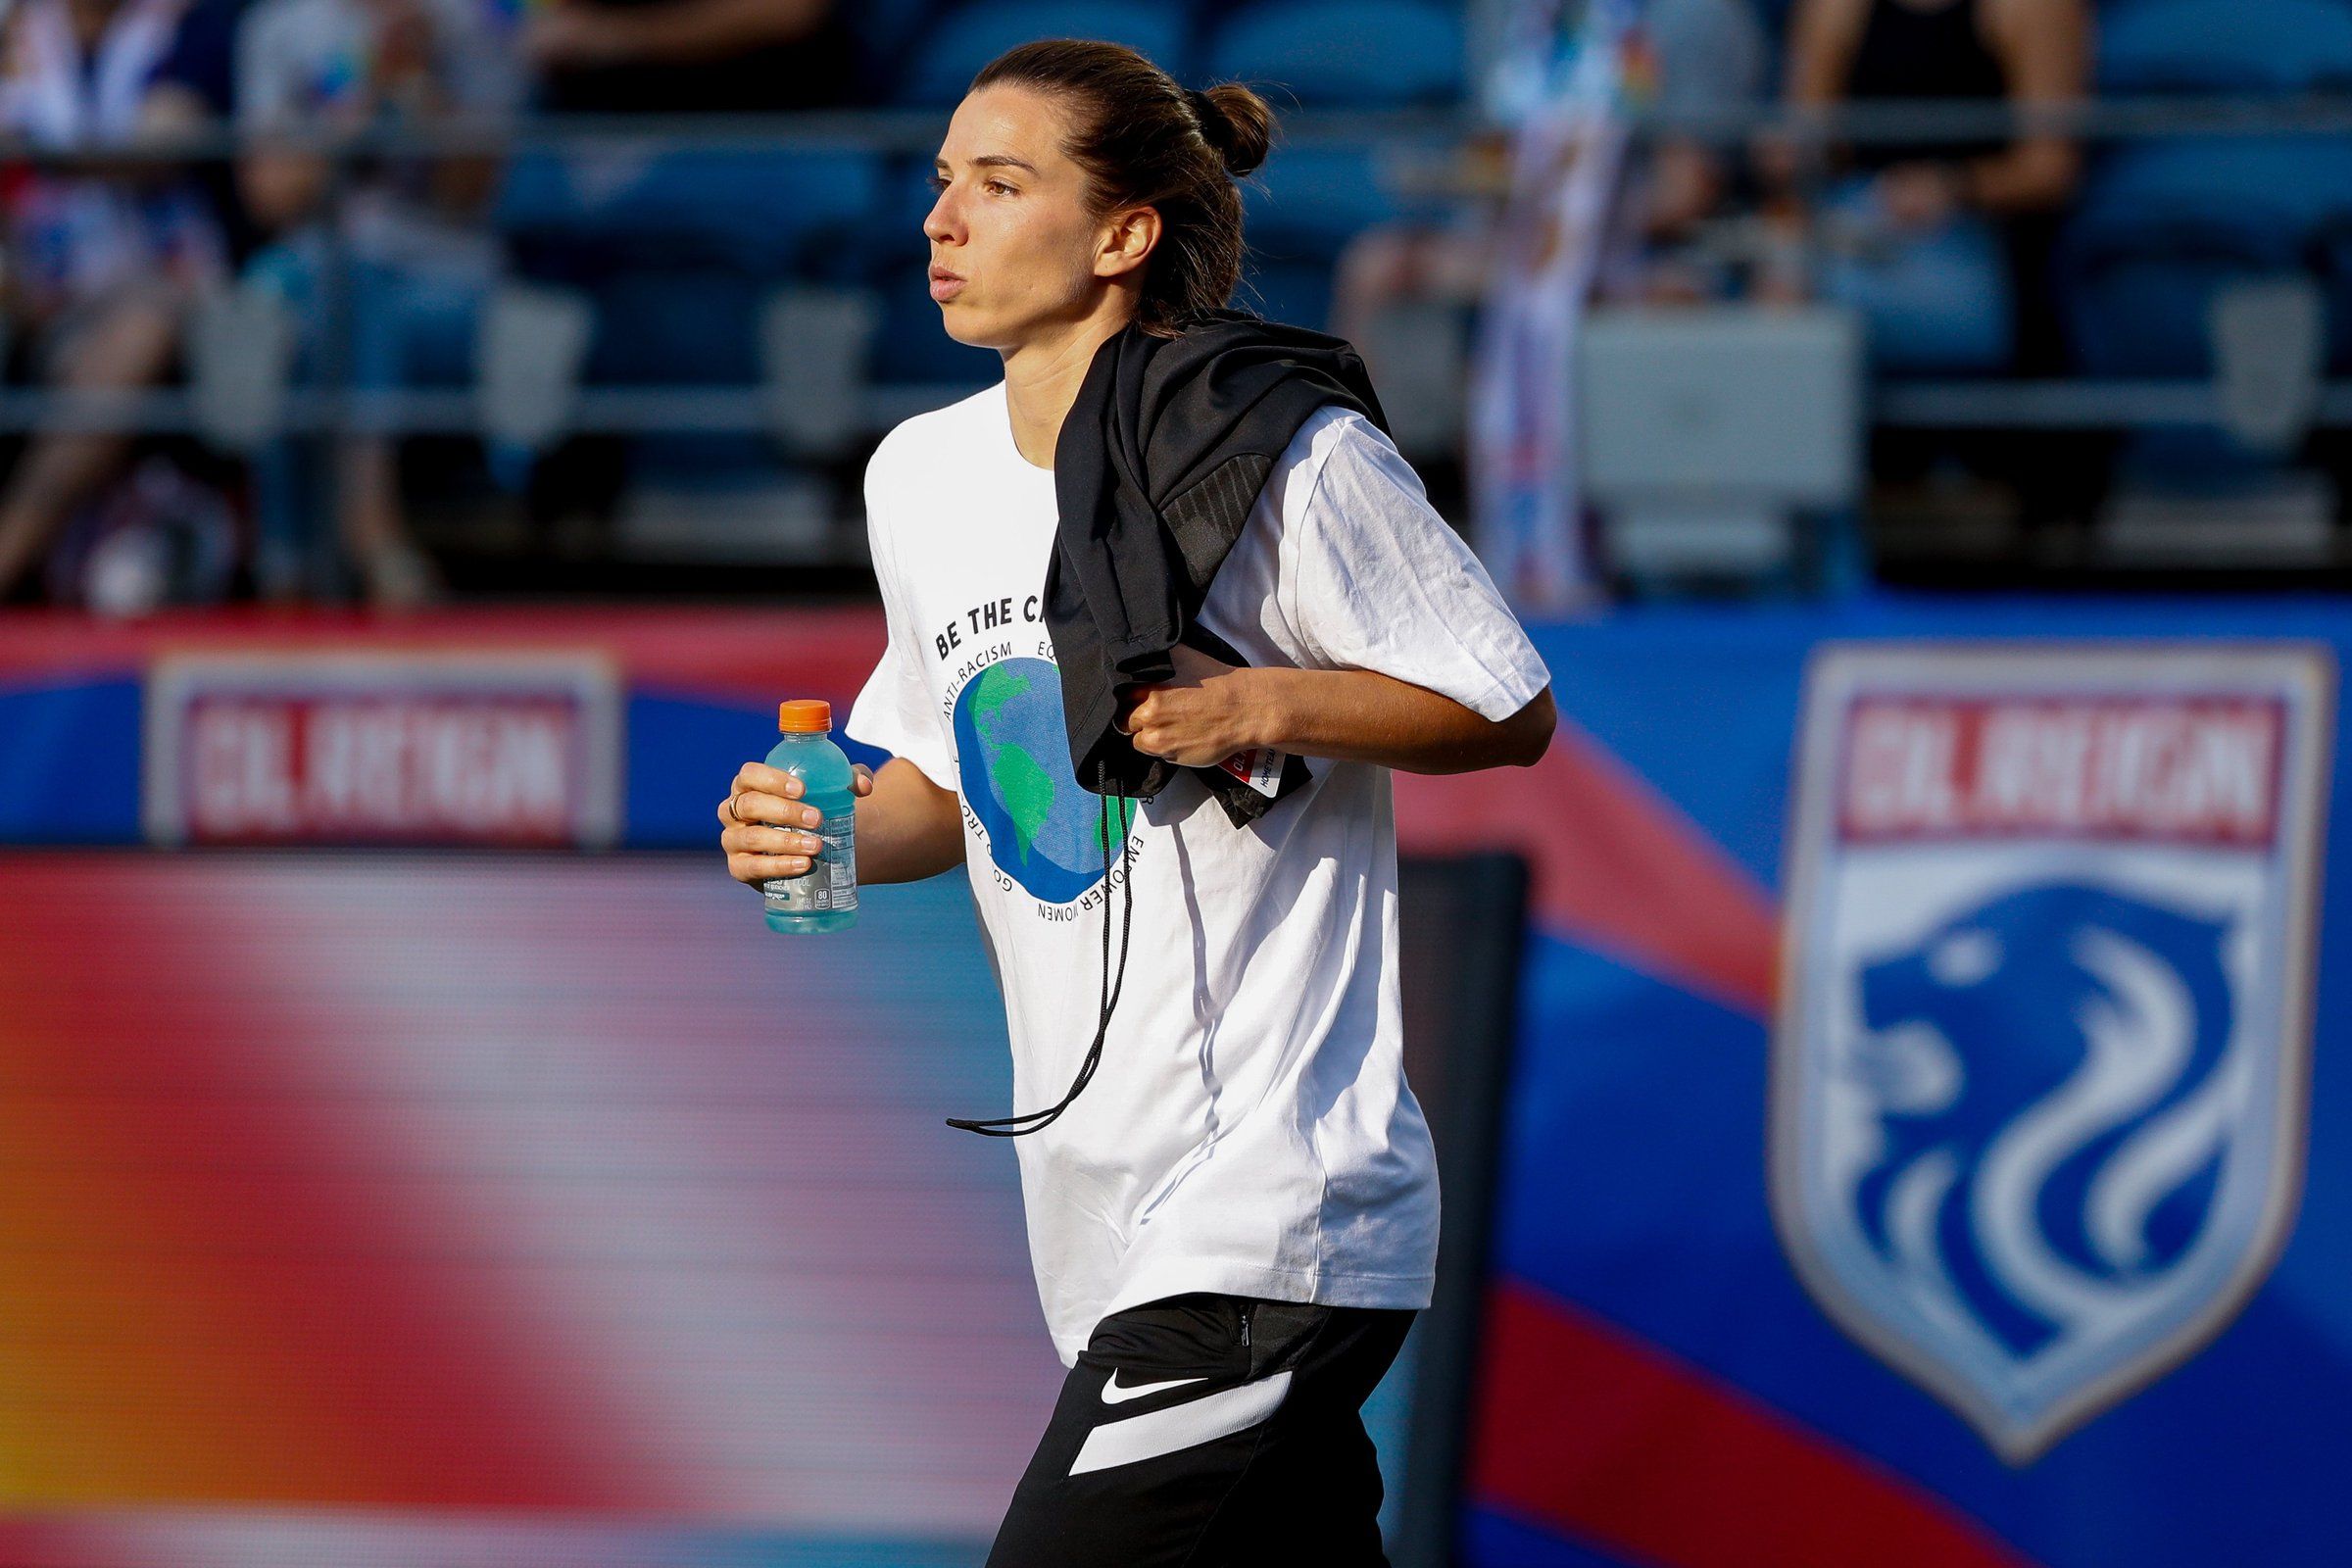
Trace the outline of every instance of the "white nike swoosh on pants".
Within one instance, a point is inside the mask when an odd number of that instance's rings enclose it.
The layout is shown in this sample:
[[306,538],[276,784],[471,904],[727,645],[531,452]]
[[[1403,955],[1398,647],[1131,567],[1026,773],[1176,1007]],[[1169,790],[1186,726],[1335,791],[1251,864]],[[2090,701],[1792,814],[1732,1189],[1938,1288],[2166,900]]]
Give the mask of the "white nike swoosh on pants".
[[1128,1464],[1181,1450],[1245,1430],[1272,1416],[1286,1395],[1293,1373],[1284,1370],[1267,1378],[1166,1408],[1104,1423],[1090,1432],[1068,1474],[1072,1476]]
[[1118,1380],[1120,1371],[1115,1368],[1100,1396],[1103,1402],[1112,1404],[1124,1402],[1155,1393],[1205,1381],[1203,1377],[1197,1377],[1164,1381],[1150,1384],[1121,1387]]

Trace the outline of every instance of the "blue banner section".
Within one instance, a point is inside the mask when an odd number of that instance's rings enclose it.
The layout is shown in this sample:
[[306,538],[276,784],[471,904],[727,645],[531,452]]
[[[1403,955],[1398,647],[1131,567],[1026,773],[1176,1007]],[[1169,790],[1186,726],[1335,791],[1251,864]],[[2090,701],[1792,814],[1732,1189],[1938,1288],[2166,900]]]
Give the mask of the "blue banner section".
[[[1537,1329],[1494,1336],[1462,1548],[1479,1565],[2029,1562],[2074,1568],[2340,1563],[2352,1526],[2352,1042],[2341,1000],[2352,966],[2340,919],[2352,894],[2327,837],[2347,823],[2332,681],[2352,651],[2352,610],[2328,601],[1883,603],[1843,611],[1657,612],[1539,633],[1561,709],[1692,844],[1737,865],[1780,917],[1778,996],[1704,996],[1607,928],[1544,928],[1531,948],[1498,1227],[1497,1289]],[[1794,1514],[1875,1521],[1856,1539],[1776,1537]],[[1799,1477],[1807,1494],[1764,1504],[1740,1473]],[[1738,922],[1693,906],[1694,929],[1735,930]]]
[[16,843],[122,844],[139,840],[141,685],[136,678],[61,681],[0,691],[0,841]]
[[[742,763],[760,760],[775,743],[773,715],[768,709],[639,692],[631,697],[627,710],[628,750],[625,841],[635,848],[715,847],[718,824],[713,813]],[[842,733],[840,722],[855,693],[836,696],[836,726],[831,738],[853,761],[877,768],[889,756]]]

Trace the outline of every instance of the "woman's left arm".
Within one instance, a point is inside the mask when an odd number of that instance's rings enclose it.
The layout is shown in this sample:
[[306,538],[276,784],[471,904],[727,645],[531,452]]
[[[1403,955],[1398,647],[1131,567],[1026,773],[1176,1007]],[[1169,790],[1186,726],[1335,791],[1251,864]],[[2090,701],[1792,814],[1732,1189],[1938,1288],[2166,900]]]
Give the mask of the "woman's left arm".
[[1267,600],[1252,609],[1288,632],[1289,662],[1237,668],[1186,643],[1174,646],[1170,680],[1122,688],[1117,721],[1141,752],[1189,766],[1213,765],[1253,747],[1426,773],[1456,773],[1540,760],[1555,724],[1548,669],[1466,541],[1432,508],[1416,474],[1380,428],[1360,414],[1333,410],[1310,417],[1284,455],[1277,532],[1256,535],[1276,566]]
[[1211,765],[1241,751],[1262,746],[1299,755],[1370,762],[1411,772],[1459,773],[1506,765],[1532,766],[1546,751],[1557,719],[1548,684],[1512,715],[1495,721],[1444,695],[1373,670],[1230,666],[1186,644],[1174,648],[1175,676],[1167,682],[1128,689],[1119,722],[1139,751],[1184,765]]
[[[2015,108],[2047,110],[2076,104],[2087,94],[2091,23],[2082,0],[1997,0],[1987,7],[1988,41],[2000,57],[2009,83],[2008,100]],[[1996,214],[2045,210],[2059,206],[2072,194],[2081,167],[2080,149],[2071,138],[2048,129],[2023,131],[2002,153],[1960,167],[1961,195],[1973,206]]]

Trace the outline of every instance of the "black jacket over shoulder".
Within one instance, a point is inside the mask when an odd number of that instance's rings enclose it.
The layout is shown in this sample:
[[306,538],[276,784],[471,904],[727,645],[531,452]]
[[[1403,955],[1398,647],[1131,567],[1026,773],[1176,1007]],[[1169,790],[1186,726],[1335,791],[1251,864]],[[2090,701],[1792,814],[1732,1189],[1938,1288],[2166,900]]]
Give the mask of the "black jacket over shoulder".
[[[1168,680],[1175,670],[1170,650],[1180,641],[1236,665],[1247,662],[1195,619],[1215,573],[1238,538],[1275,464],[1313,411],[1335,403],[1388,426],[1360,358],[1345,340],[1229,311],[1202,313],[1178,338],[1157,338],[1130,326],[1101,345],[1057,439],[1054,461],[1058,525],[1044,591],[1044,614],[1056,655],[1074,771],[1081,786],[1101,794],[1149,799],[1176,775],[1177,764],[1138,752],[1114,726],[1122,684]],[[1217,766],[1194,767],[1236,824],[1251,821],[1273,802]],[[1304,764],[1287,757],[1275,800],[1307,781]]]

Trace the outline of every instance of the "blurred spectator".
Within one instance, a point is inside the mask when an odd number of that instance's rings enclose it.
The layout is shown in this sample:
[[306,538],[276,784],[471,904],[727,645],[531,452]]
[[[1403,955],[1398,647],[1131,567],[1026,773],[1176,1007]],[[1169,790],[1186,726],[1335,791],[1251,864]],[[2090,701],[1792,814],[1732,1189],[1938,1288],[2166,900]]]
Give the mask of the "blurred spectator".
[[[1368,226],[1349,239],[1336,265],[1330,329],[1355,343],[1381,379],[1393,421],[1404,409],[1425,401],[1432,412],[1414,462],[1441,475],[1458,451],[1471,316],[1492,280],[1494,214],[1462,202],[1438,221],[1412,217]],[[1619,197],[1613,202],[1594,282],[1595,295],[1611,301],[1690,301],[1756,292],[1759,267],[1785,272],[1791,245],[1750,216],[1729,211],[1744,179],[1741,161],[1729,155],[1725,136],[1670,128],[1630,152]],[[1751,0],[1648,0],[1631,47],[1656,83],[1653,109],[1670,120],[1753,109],[1765,98],[1770,43]],[[1472,141],[1454,178],[1465,187],[1492,189],[1505,182],[1511,151],[1498,140]],[[1429,332],[1399,331],[1436,311],[1451,315],[1454,352],[1440,355]]]
[[[159,131],[201,132],[224,130],[233,121],[235,110],[234,57],[237,31],[253,0],[190,0],[179,22],[172,47],[158,67],[148,96],[147,119]],[[229,159],[201,164],[195,176],[221,221],[231,257],[240,260],[253,249],[255,234],[243,211]]]
[[[196,293],[220,278],[225,267],[219,228],[203,198],[175,172],[151,164],[54,172],[36,168],[14,171],[0,184],[6,319],[33,380],[84,393],[134,389],[162,379],[173,366],[183,316]],[[102,152],[146,132],[149,84],[172,42],[181,0],[21,0],[0,24],[0,134],[44,152]],[[68,517],[119,469],[132,443],[126,435],[49,430],[31,439],[0,487],[0,600],[24,584]]]
[[859,76],[853,36],[829,0],[550,0],[530,11],[521,31],[524,55],[541,73],[540,104],[549,111],[574,113],[739,113],[827,107],[849,102]]
[[[238,32],[237,113],[240,125],[261,138],[247,148],[239,172],[244,203],[258,228],[274,239],[246,268],[249,282],[278,293],[296,320],[298,359],[305,375],[321,378],[338,354],[349,385],[363,393],[470,381],[479,308],[499,270],[499,250],[481,220],[496,179],[496,161],[482,155],[367,159],[335,192],[327,155],[269,139],[271,132],[393,129],[503,115],[514,105],[517,81],[508,50],[469,0],[256,0]],[[411,541],[402,511],[395,445],[390,436],[363,431],[344,438],[334,456],[334,526],[371,604],[413,605],[439,594],[439,573]],[[259,586],[271,597],[292,591],[317,485],[303,472],[299,444],[288,440],[262,456],[255,472],[262,536]]]
[[1619,246],[1602,272],[1602,291],[1611,297],[1661,301],[1721,299],[1744,294],[1785,292],[1785,285],[1772,264],[1789,249],[1751,218],[1726,220],[1725,208],[1741,182],[1740,161],[1729,155],[1730,142],[1672,127],[1675,119],[1760,106],[1765,96],[1771,45],[1751,0],[1652,0],[1642,15],[1642,38],[1656,71],[1656,110],[1669,125],[1629,168],[1624,201],[1617,217]]
[[[1874,362],[1892,370],[1951,371],[1992,369],[2012,362],[2020,302],[2014,220],[2053,212],[2070,197],[2079,174],[2079,150],[2063,135],[2037,131],[1975,142],[1865,143],[1844,151],[1838,177],[1818,204],[1829,259],[1821,292],[1857,308],[1867,320]],[[1788,48],[1788,100],[1799,109],[1876,100],[2004,100],[2021,107],[2061,105],[2082,98],[2087,87],[2089,20],[2082,0],[1797,0]]]

